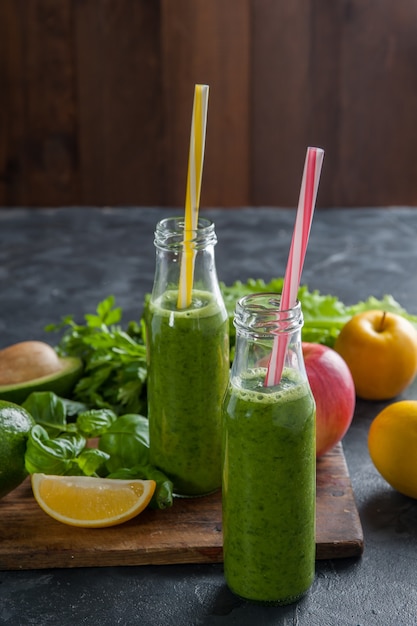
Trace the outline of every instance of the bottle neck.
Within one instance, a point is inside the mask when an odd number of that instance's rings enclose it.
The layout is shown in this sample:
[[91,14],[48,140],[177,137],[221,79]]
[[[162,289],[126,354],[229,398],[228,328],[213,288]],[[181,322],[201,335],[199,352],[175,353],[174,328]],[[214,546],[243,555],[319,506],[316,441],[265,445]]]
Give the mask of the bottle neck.
[[222,301],[216,270],[214,249],[217,239],[213,222],[205,218],[198,218],[197,229],[186,232],[184,218],[175,217],[161,220],[156,226],[154,243],[156,250],[156,264],[154,282],[152,294],[152,299],[155,300],[168,290],[177,290],[180,282],[181,265],[184,261],[184,256],[187,250],[192,257],[193,279],[193,290],[206,291],[215,294],[217,300]]
[[237,302],[234,319],[234,324],[236,331],[235,354],[232,367],[232,377],[239,377],[246,371],[257,368],[264,368],[266,373],[274,343],[282,338],[286,349],[284,367],[298,371],[301,379],[306,380],[305,368],[302,351],[301,332],[303,321],[301,306],[298,301],[293,308],[286,310],[280,310],[280,295],[272,293],[260,293],[243,297]]

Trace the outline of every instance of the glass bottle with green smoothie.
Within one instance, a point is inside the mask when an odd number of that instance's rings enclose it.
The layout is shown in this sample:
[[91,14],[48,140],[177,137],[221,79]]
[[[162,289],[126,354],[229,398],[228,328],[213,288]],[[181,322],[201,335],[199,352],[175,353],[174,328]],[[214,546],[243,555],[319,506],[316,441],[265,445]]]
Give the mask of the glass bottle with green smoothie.
[[147,330],[148,362],[148,412],[150,436],[150,461],[173,480],[175,494],[181,496],[199,496],[213,492],[221,487],[221,407],[229,376],[229,345],[228,318],[218,282],[215,263],[214,248],[217,241],[214,224],[209,220],[200,217],[191,242],[194,256],[194,271],[190,303],[184,308],[178,308],[178,294],[181,260],[184,250],[184,218],[167,218],[158,222],[155,233],[156,269],[152,295],[145,315]]
[[[259,603],[280,605],[295,602],[308,590],[314,579],[315,557],[315,404],[305,371],[301,343],[302,314],[300,304],[287,311],[279,311],[279,297],[275,294],[255,294],[243,298],[237,302],[234,322],[236,329],[236,351],[229,384],[223,406],[223,439],[222,452],[223,474],[223,521],[225,577],[229,588],[240,597]],[[279,383],[273,386],[265,386],[267,367],[274,339],[278,333],[287,346],[284,367]]]

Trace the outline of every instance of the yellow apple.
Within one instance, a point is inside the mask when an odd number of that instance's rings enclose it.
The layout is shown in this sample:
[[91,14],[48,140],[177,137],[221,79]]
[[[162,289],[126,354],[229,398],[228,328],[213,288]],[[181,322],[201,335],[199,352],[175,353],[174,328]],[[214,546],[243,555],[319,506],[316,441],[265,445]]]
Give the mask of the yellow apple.
[[359,313],[353,316],[342,329],[335,343],[334,348],[343,358],[349,367],[354,381],[357,396],[369,400],[385,400],[393,398],[405,390],[417,374],[417,330],[410,322],[400,315],[379,310],[372,310]]

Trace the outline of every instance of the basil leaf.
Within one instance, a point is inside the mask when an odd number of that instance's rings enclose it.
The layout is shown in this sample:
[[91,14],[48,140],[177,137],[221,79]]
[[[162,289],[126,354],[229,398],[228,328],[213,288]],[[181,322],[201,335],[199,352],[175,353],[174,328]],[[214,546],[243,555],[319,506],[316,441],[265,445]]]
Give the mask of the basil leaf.
[[99,443],[99,449],[109,454],[111,458],[107,461],[106,466],[109,472],[113,472],[120,468],[147,464],[149,460],[149,437],[148,420],[144,416],[137,414],[127,414],[119,417],[100,438]]
[[40,473],[60,475],[71,473],[71,469],[74,465],[73,461],[82,451],[86,444],[86,440],[82,435],[75,433],[65,433],[60,437],[50,438],[48,432],[41,425],[37,424],[30,431],[27,443],[25,455],[25,465],[28,473]]
[[76,457],[75,461],[83,474],[89,476],[98,475],[100,468],[104,466],[106,461],[109,459],[109,455],[102,451],[95,448],[87,448],[82,451],[80,455]]
[[60,432],[67,430],[66,411],[66,407],[64,401],[53,392],[32,392],[27,398],[22,405],[33,417],[37,424],[41,424],[48,432],[57,434]]
[[105,433],[116,420],[117,416],[111,409],[92,409],[78,414],[76,421],[76,425],[79,432],[87,438],[97,437]]

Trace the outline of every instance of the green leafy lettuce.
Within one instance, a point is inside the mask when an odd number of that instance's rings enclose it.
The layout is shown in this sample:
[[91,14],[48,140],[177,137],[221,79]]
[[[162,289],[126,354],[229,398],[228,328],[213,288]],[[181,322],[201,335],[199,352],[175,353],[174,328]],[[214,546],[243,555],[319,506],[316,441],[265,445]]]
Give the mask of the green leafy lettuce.
[[[335,296],[329,295],[322,295],[318,290],[310,291],[307,286],[301,285],[298,292],[298,298],[301,303],[304,320],[304,325],[302,331],[302,339],[306,342],[319,343],[333,347],[336,339],[342,328],[355,314],[366,310],[377,309],[395,313],[403,316],[417,326],[417,316],[409,314],[391,295],[386,295],[381,299],[370,296],[367,300],[348,306]],[[233,347],[235,338],[235,330],[233,324],[233,318],[236,301],[243,296],[255,293],[262,293],[266,292],[281,293],[283,285],[283,278],[275,278],[266,283],[260,279],[250,279],[245,283],[238,281],[229,286],[222,283],[221,288],[226,307],[229,315],[230,327],[231,347]]]

